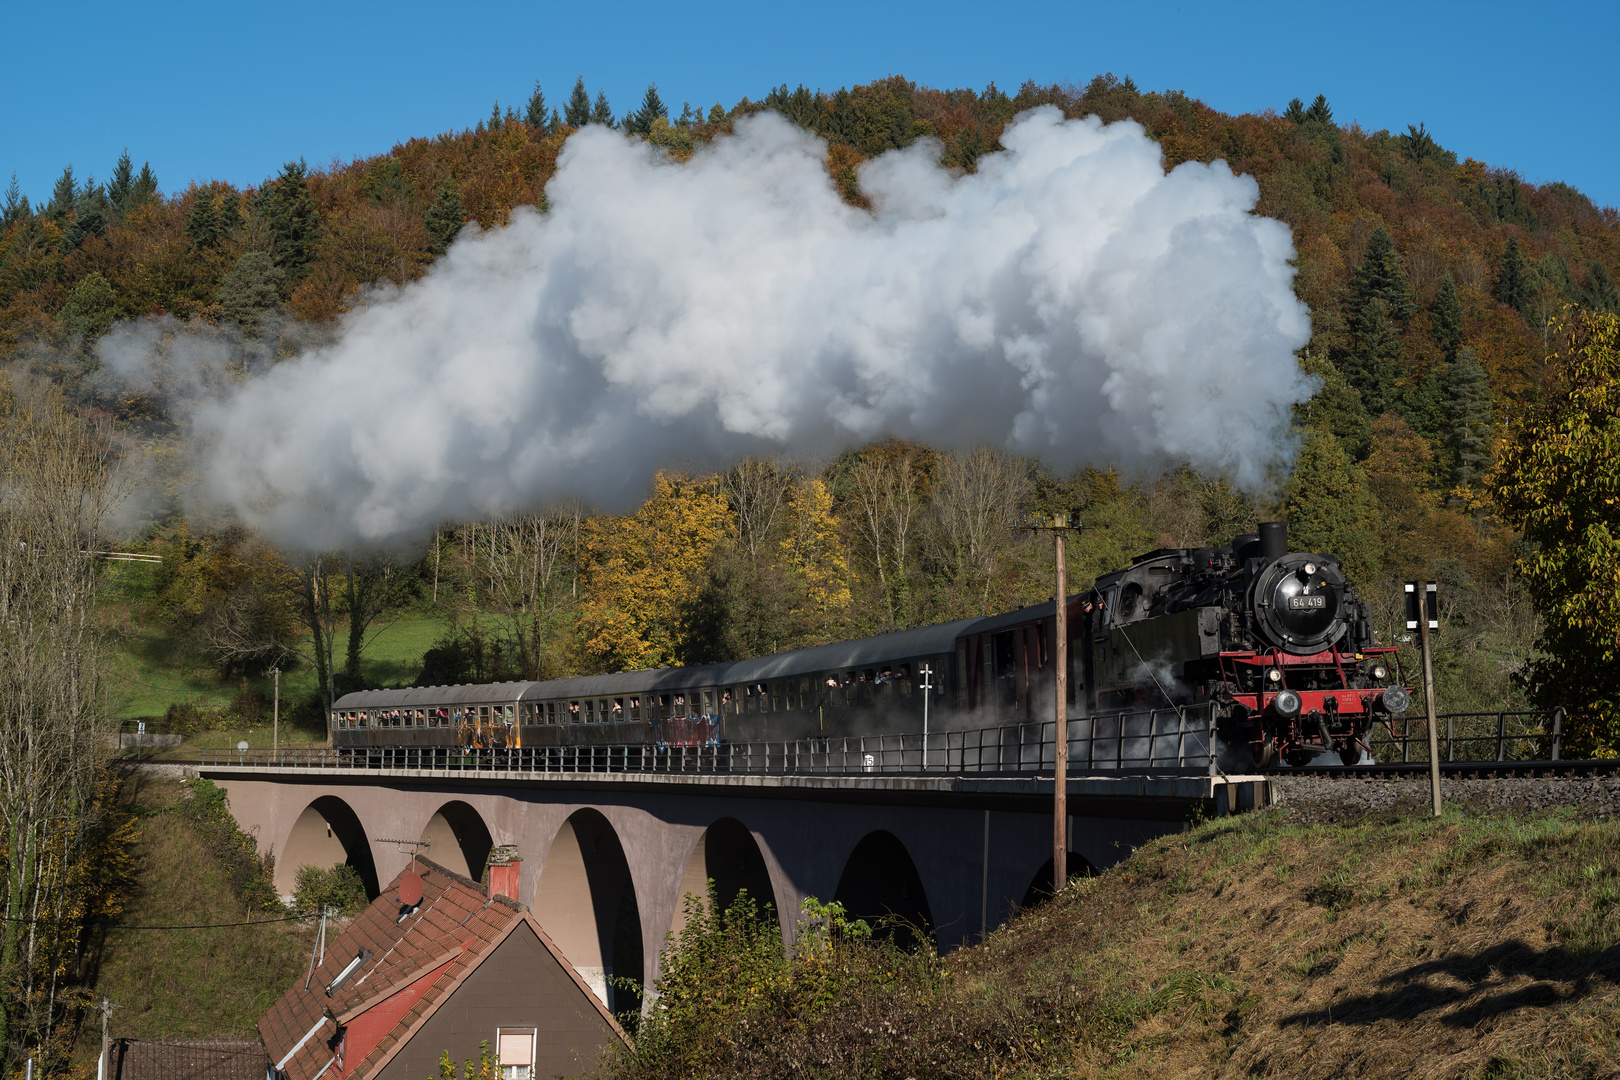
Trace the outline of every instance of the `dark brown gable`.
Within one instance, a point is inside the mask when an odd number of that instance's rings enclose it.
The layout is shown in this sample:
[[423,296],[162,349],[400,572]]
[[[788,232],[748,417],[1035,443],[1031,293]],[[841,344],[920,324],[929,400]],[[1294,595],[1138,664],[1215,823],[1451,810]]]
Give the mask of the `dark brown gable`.
[[524,919],[467,975],[375,1075],[380,1080],[417,1080],[436,1075],[441,1053],[447,1051],[455,1062],[478,1058],[480,1041],[487,1041],[494,1053],[498,1028],[533,1028],[538,1032],[534,1076],[577,1075],[595,1067],[605,1047],[624,1037],[577,975],[539,937],[529,919]]

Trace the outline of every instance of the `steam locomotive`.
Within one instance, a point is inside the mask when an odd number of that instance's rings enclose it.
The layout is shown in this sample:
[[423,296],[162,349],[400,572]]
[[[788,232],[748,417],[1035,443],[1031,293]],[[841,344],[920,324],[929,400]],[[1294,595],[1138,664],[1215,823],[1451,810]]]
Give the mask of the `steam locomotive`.
[[[330,714],[331,743],[338,748],[462,746],[490,749],[640,744],[662,747],[915,733],[927,722],[934,733],[1041,722],[1053,716],[1056,607],[1051,602],[988,618],[960,620],[735,662],[540,681],[362,691],[337,699]],[[1348,765],[1365,759],[1372,725],[1405,712],[1411,695],[1400,681],[1394,648],[1376,645],[1369,612],[1332,556],[1288,551],[1285,523],[1266,523],[1222,548],[1155,549],[1067,600],[1069,716],[1093,716],[1199,704],[1212,707],[1226,752],[1250,755],[1256,767],[1303,766],[1332,753]]]

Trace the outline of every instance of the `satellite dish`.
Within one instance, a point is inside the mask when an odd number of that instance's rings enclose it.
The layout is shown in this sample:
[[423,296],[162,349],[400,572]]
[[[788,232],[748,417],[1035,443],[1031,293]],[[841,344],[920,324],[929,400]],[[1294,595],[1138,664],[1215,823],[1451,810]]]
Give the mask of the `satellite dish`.
[[408,907],[413,907],[420,903],[424,894],[424,882],[422,877],[414,872],[405,874],[401,879],[398,892],[400,905]]

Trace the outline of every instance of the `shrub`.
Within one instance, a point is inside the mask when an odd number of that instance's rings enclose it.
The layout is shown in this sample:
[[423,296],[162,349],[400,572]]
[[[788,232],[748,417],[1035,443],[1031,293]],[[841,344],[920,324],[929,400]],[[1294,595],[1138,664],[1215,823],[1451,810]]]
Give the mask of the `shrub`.
[[221,718],[221,711],[197,705],[195,702],[176,702],[169,706],[164,717],[168,732],[187,738],[204,731],[212,730],[217,727]]
[[181,804],[181,812],[226,871],[233,891],[249,909],[270,912],[280,911],[282,906],[273,883],[274,855],[257,853],[256,839],[240,829],[230,812],[225,792],[210,780],[198,779],[189,783],[190,798]]
[[369,904],[362,879],[353,867],[346,864],[325,868],[305,864],[297,872],[293,903],[298,911],[316,913],[324,906],[332,907],[338,915],[347,916],[356,914]]

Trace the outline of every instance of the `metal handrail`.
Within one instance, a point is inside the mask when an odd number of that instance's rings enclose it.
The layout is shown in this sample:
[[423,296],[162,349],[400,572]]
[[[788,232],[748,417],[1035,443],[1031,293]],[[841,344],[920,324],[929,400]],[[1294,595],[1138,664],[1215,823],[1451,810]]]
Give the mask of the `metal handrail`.
[[[213,749],[199,752],[203,766],[396,769],[464,772],[787,775],[1049,775],[1053,767],[1053,720],[930,733],[926,754],[920,733],[673,745],[630,743],[489,749],[450,747],[373,747],[260,750]],[[1066,722],[1072,774],[1201,773],[1244,768],[1247,747],[1225,747],[1218,737],[1213,705],[1072,718]],[[1561,760],[1562,710],[1551,714],[1509,711],[1444,714],[1443,760],[1460,763]],[[1375,724],[1370,747],[1375,762],[1427,762],[1427,735],[1422,716],[1409,716]]]

